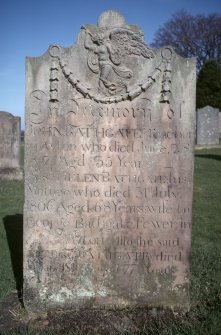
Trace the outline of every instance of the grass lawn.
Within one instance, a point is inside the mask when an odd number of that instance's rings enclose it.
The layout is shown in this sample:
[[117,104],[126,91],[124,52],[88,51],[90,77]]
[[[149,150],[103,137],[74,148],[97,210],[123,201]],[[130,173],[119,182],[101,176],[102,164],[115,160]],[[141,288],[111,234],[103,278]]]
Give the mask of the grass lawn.
[[[194,189],[193,216],[192,257],[191,286],[191,310],[185,317],[175,316],[171,318],[156,318],[154,322],[151,321],[147,329],[139,332],[140,335],[149,334],[158,335],[176,335],[181,334],[204,335],[208,334],[215,335],[221,335],[221,149],[205,149],[196,151]],[[22,230],[23,184],[23,182],[17,181],[0,182],[0,300],[2,300],[13,290],[20,289],[22,282],[22,246],[21,242]],[[11,259],[10,252],[10,248],[13,248],[16,257]]]

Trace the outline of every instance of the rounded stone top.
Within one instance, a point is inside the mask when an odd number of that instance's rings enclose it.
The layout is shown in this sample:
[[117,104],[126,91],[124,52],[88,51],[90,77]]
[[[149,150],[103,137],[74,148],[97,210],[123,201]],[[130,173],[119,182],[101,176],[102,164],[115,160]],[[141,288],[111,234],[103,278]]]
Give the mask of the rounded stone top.
[[218,112],[216,111],[220,109],[216,108],[215,108],[209,105],[207,105],[201,108],[198,108],[197,111],[199,112],[203,112],[207,111],[212,112]]
[[101,14],[98,20],[98,26],[103,28],[106,27],[123,27],[125,24],[125,18],[119,12],[112,10],[108,10],[110,11],[106,11]]
[[0,120],[2,120],[6,118],[9,118],[14,117],[11,113],[3,111],[0,111]]

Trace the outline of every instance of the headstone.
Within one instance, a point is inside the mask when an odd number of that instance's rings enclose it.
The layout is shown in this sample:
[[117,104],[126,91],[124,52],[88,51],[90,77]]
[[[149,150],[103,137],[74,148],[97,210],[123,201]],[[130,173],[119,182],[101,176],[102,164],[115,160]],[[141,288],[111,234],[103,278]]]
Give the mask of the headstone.
[[11,114],[7,112],[0,111],[0,180],[13,180],[11,179],[20,180],[24,177],[20,166],[20,117],[16,117]]
[[219,109],[218,109],[208,106],[205,107],[197,110],[197,144],[200,145],[212,145],[219,144]]
[[219,138],[221,138],[221,111],[219,111]]
[[24,302],[29,309],[74,308],[119,308],[139,306],[180,308],[186,311],[189,307],[189,268],[191,241],[191,225],[193,174],[193,149],[195,138],[195,59],[185,59],[179,56],[168,46],[155,51],[145,44],[141,29],[134,25],[128,25],[119,13],[110,10],[101,15],[97,26],[89,25],[82,27],[76,44],[67,49],[53,44],[41,58],[27,58],[26,123],[26,156],[24,224]]

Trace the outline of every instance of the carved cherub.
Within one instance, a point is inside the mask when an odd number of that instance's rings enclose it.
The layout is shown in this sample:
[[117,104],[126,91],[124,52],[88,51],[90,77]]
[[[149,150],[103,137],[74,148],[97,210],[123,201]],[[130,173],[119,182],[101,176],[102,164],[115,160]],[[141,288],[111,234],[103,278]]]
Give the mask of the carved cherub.
[[85,48],[89,50],[88,57],[88,67],[95,73],[99,73],[99,89],[104,93],[114,94],[127,91],[127,80],[133,77],[133,72],[129,69],[121,65],[124,58],[129,55],[136,55],[148,58],[154,57],[153,51],[146,46],[142,39],[141,35],[130,30],[122,28],[115,28],[105,36],[105,33],[100,33],[92,35],[90,32],[85,29],[86,33],[85,42]]

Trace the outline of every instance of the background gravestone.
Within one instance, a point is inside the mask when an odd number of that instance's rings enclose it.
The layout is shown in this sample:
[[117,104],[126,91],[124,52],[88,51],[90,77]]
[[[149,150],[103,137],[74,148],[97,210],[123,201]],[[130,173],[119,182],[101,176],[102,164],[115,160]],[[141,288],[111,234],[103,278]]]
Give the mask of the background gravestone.
[[193,151],[195,136],[195,59],[185,59],[179,56],[169,46],[153,51],[144,42],[140,27],[126,24],[123,17],[117,12],[109,11],[101,15],[97,26],[89,25],[82,27],[76,44],[69,49],[53,44],[41,58],[27,58],[26,89],[26,142],[24,232],[24,297],[26,306],[30,309],[40,309],[80,307],[89,308],[118,308],[138,306],[182,308],[186,311],[189,307],[189,265],[191,241],[191,224],[193,177]]
[[221,113],[219,110],[219,138],[221,138]]
[[204,145],[219,144],[219,109],[218,109],[208,106],[205,107],[197,110],[197,144],[200,145]]
[[19,180],[23,178],[22,172],[20,168],[20,117],[16,117],[9,113],[0,111],[0,180],[6,180],[15,179]]

